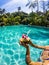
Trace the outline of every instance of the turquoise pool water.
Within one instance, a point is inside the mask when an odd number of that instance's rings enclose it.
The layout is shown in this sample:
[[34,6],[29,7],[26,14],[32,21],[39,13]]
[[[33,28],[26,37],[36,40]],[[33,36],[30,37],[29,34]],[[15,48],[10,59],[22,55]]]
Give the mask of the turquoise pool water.
[[[19,40],[21,37],[23,33],[24,35],[24,33],[28,35],[31,39],[33,43],[41,46],[49,45],[49,28],[46,28],[34,26],[25,26],[21,25],[19,26],[12,26],[0,27],[0,65],[26,65],[25,59],[26,49],[23,47],[19,45]],[[37,61],[41,54],[43,50],[30,47],[30,51],[31,59],[35,61]]]

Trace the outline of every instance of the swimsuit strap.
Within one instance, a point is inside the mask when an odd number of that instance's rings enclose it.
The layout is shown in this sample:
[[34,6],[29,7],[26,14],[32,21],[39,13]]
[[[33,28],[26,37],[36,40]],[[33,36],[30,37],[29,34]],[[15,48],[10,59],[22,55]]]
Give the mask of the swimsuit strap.
[[48,58],[44,60],[49,60],[49,58]]

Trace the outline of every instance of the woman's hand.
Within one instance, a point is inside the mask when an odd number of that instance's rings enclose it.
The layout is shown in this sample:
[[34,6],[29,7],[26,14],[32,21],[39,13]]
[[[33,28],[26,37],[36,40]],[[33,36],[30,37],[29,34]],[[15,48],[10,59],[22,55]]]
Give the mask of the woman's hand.
[[23,47],[27,47],[29,43],[30,39],[29,37],[24,34],[23,34],[21,39],[20,40],[20,45],[25,46]]
[[21,45],[27,48],[28,46],[28,41],[26,39],[22,38],[20,40],[20,45]]
[[20,41],[20,43],[27,43],[28,44],[30,39],[28,38],[21,38]]

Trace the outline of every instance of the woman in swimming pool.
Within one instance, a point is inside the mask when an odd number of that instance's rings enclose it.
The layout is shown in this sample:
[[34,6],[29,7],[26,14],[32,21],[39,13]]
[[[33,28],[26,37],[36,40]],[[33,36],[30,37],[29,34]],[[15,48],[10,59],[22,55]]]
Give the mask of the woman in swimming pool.
[[[26,49],[26,61],[27,65],[49,65],[49,53],[48,55],[49,51],[49,47],[47,46],[38,46],[32,43],[28,37],[25,36],[27,35],[23,35],[21,39],[20,40],[20,45],[24,46]],[[44,51],[41,57],[43,61],[41,62],[37,62],[31,61],[30,55],[29,44],[34,47],[41,49],[44,49]],[[45,52],[46,52],[46,53],[45,54]]]

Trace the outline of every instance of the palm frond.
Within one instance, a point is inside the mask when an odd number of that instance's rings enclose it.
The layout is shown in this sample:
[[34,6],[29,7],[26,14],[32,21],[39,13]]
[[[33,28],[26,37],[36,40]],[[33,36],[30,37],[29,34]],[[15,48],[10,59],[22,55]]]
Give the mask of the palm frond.
[[27,6],[31,3],[29,2],[25,5]]

